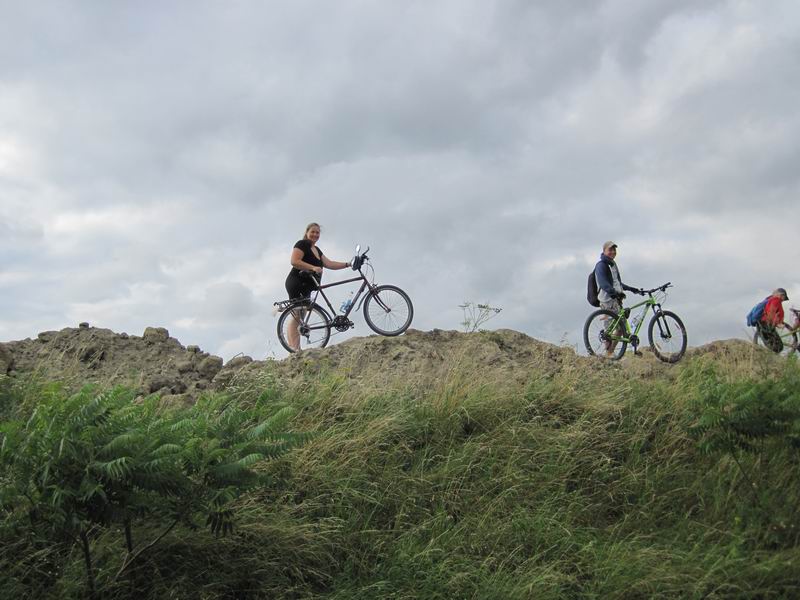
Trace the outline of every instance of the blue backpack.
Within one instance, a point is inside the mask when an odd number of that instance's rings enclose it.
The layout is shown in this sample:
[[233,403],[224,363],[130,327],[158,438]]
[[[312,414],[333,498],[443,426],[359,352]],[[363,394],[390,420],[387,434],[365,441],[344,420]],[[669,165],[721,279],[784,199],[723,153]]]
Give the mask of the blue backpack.
[[763,316],[766,305],[770,297],[767,297],[762,301],[757,304],[751,309],[746,318],[747,324],[749,327],[753,327],[757,325],[760,321]]

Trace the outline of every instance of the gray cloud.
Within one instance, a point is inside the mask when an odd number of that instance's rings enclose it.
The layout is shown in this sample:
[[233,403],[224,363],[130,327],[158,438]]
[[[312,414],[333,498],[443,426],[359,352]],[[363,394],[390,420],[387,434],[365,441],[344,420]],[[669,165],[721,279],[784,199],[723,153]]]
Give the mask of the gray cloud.
[[800,294],[792,213],[798,196],[800,70],[795,59],[800,45],[800,10],[791,3],[664,1],[650,2],[487,2],[325,3],[187,2],[130,6],[8,4],[0,28],[0,337],[8,340],[84,320],[134,333],[148,325],[166,325],[183,340],[231,356],[241,351],[260,356],[277,352],[270,303],[283,297],[290,248],[309,220],[323,223],[321,246],[333,258],[347,259],[356,243],[371,244],[378,281],[399,284],[415,298],[417,327],[458,328],[462,300],[487,301],[504,309],[492,325],[516,328],[546,340],[576,342],[589,307],[583,299],[586,276],[605,238],[619,241],[622,275],[637,286],[675,281],[669,305],[685,317],[693,343],[743,334],[742,314],[775,284]]

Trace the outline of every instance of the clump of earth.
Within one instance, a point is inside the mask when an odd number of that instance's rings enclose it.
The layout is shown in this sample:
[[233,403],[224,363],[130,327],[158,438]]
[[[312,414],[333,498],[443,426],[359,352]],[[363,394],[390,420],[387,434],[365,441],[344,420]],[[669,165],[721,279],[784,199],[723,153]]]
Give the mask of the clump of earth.
[[[155,393],[176,400],[192,401],[204,390],[212,388],[214,379],[223,367],[223,359],[203,351],[197,346],[184,346],[163,327],[147,327],[141,336],[116,333],[108,329],[91,327],[83,322],[79,327],[39,333],[36,338],[0,344],[0,374],[15,376],[22,374],[33,374],[45,380],[108,385],[121,384],[135,387],[143,395]],[[228,362],[229,368],[239,366],[253,360],[248,357],[239,357]]]
[[[610,369],[626,377],[647,377],[669,372],[673,367],[660,362],[646,349],[642,356],[628,355],[618,363],[578,355],[573,348],[540,341],[519,332],[505,329],[475,333],[435,330],[426,332],[410,329],[402,336],[391,338],[372,336],[351,339],[324,349],[305,351],[282,360],[254,361],[250,356],[238,356],[224,363],[222,358],[203,351],[197,346],[184,346],[163,327],[147,327],[141,336],[115,332],[83,323],[79,327],[43,332],[33,339],[0,343],[0,375],[34,374],[44,380],[107,385],[122,384],[134,387],[141,395],[156,394],[171,402],[192,403],[204,390],[218,390],[267,381],[298,386],[318,375],[335,373],[353,385],[383,390],[386,386],[421,390],[431,386],[447,385],[447,381],[480,380],[499,386],[523,384],[532,377],[548,377],[557,372]],[[690,350],[685,361],[694,356],[710,355],[728,360],[751,361],[754,347],[741,339],[715,342]]]

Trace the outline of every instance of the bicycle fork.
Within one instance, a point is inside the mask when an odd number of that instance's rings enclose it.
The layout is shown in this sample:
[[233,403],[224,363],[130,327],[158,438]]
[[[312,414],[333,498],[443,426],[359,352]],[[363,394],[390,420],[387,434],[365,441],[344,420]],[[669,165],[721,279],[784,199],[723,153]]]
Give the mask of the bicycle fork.
[[656,322],[659,332],[661,339],[671,339],[671,332],[669,328],[669,324],[663,313],[660,306],[659,306],[655,313]]

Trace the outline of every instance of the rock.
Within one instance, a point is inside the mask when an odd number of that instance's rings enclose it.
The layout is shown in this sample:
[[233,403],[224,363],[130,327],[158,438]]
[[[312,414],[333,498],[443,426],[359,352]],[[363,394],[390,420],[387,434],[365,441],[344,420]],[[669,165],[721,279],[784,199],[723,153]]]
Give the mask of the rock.
[[167,342],[168,343],[173,346],[179,348],[183,351],[183,347],[180,342],[180,341],[173,337],[168,337]]
[[223,359],[217,356],[212,355],[203,359],[200,363],[197,368],[198,373],[206,379],[211,380],[222,369],[223,363]]
[[37,338],[39,342],[44,343],[50,342],[57,334],[59,332],[53,331],[46,331],[38,334]]
[[5,344],[0,343],[0,375],[4,375],[11,371],[13,367],[14,363],[13,355],[11,353],[8,349]]
[[119,335],[120,339],[126,340],[129,339],[129,335],[127,333],[123,332],[120,334]]
[[105,350],[98,346],[94,345],[90,345],[81,349],[78,353],[78,357],[81,362],[88,363],[96,363],[104,359],[105,355]]
[[190,360],[182,360],[177,362],[176,363],[176,368],[180,374],[186,373],[192,371],[194,368],[194,363]]
[[153,393],[165,390],[169,393],[180,393],[184,392],[186,388],[186,384],[175,377],[165,374],[161,374],[150,378],[142,388],[144,393]]
[[245,355],[235,357],[229,361],[225,366],[226,369],[236,369],[253,362],[252,357]]
[[162,327],[147,327],[144,331],[142,338],[148,343],[159,343],[167,341],[169,338],[169,333],[167,329]]
[[235,371],[226,369],[219,372],[213,379],[212,384],[215,389],[223,389],[227,387],[235,376],[236,375]]
[[88,329],[90,326],[88,322],[83,322],[79,323],[79,329]]
[[187,346],[186,350],[191,353],[199,353],[200,351],[200,347],[196,345],[191,345]]

